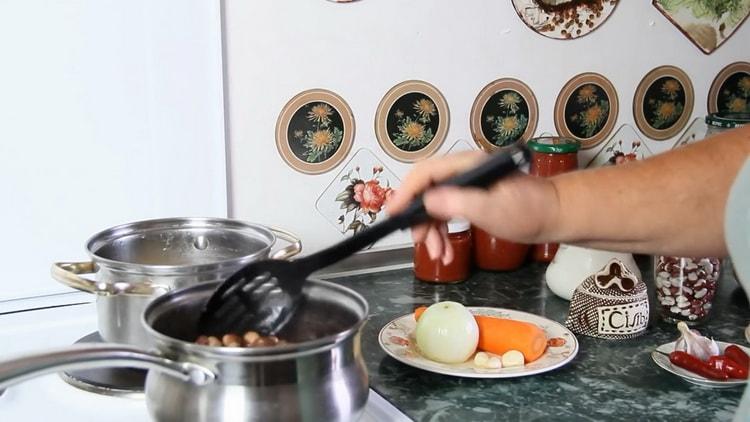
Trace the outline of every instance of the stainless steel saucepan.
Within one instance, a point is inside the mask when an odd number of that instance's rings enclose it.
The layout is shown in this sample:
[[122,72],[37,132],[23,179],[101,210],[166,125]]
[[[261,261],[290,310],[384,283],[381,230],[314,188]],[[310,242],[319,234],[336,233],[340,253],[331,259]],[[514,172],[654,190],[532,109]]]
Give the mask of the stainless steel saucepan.
[[360,347],[361,330],[368,316],[368,307],[364,297],[345,287],[324,281],[310,280],[304,286],[305,303],[279,337],[291,343],[276,346],[252,348],[206,346],[192,343],[200,333],[195,332],[200,311],[218,283],[204,283],[162,295],[147,306],[142,319],[146,332],[158,352],[151,352],[127,345],[106,344],[77,346],[0,363],[0,389],[39,375],[67,370],[122,366],[149,369],[145,388],[146,404],[151,415],[156,421],[269,421],[273,420],[344,421],[357,420],[366,405],[368,393],[368,378]]
[[[295,235],[282,230],[230,219],[212,218],[171,218],[143,221],[117,226],[96,234],[87,241],[86,248],[91,260],[84,262],[59,262],[52,265],[52,276],[58,281],[76,289],[96,294],[99,332],[105,341],[149,347],[149,337],[141,324],[140,318],[147,304],[154,298],[171,290],[206,282],[223,280],[247,263],[264,258],[287,259],[301,252],[301,242]],[[272,253],[277,237],[287,241],[289,245]],[[82,274],[95,274],[95,279],[84,278]]]

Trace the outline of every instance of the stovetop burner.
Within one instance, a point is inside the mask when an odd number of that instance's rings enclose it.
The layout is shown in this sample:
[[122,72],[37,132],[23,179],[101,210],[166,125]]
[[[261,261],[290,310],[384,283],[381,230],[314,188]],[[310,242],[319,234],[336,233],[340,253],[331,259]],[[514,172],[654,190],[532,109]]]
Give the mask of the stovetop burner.
[[[60,373],[60,377],[67,383],[77,388],[90,392],[109,396],[139,398],[144,398],[144,387],[147,370],[128,368],[101,368],[63,372]],[[74,344],[91,343],[105,343],[97,331],[78,339]]]

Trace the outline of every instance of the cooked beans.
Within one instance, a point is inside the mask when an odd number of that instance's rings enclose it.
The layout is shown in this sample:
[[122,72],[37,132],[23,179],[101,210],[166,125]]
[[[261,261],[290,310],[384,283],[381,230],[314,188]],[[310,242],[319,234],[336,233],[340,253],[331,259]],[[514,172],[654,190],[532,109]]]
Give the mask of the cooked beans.
[[269,336],[262,336],[258,333],[254,331],[248,331],[241,336],[234,333],[229,333],[222,336],[220,340],[217,336],[212,336],[200,335],[195,341],[196,344],[222,347],[268,347],[283,344],[287,343],[286,342],[273,335]]

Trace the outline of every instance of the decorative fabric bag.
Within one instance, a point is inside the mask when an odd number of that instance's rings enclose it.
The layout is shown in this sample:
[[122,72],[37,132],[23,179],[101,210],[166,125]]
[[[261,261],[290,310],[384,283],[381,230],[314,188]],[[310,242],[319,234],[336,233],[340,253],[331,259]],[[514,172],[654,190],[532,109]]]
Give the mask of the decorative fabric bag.
[[649,305],[645,283],[638,279],[619,259],[611,259],[602,270],[586,278],[576,289],[571,301],[569,313],[564,325],[575,333],[599,338],[612,339],[624,339],[636,337],[644,333],[648,325],[649,317]]

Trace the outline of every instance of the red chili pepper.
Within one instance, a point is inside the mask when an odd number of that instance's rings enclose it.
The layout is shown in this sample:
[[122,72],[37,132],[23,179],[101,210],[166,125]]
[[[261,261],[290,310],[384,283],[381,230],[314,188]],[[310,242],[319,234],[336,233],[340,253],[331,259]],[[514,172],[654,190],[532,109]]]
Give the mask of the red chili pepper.
[[726,380],[730,377],[727,373],[716,369],[710,366],[705,362],[696,357],[689,354],[683,351],[674,351],[669,354],[670,362],[677,366],[707,378],[717,380]]
[[725,355],[719,355],[709,357],[708,365],[718,370],[728,374],[730,378],[743,379],[748,379],[748,369],[743,367],[732,359]]
[[731,359],[735,362],[740,365],[747,371],[750,367],[750,358],[741,348],[733,344],[726,347],[724,351],[724,355]]

